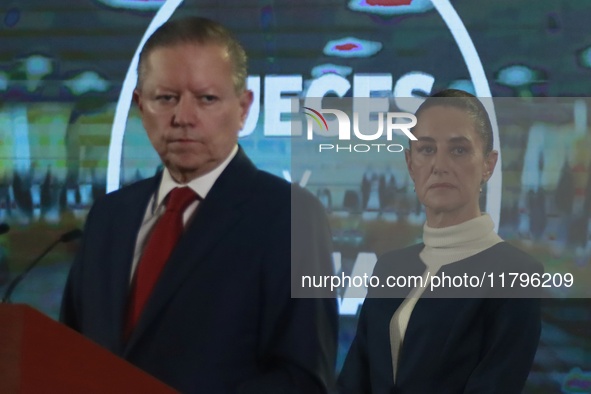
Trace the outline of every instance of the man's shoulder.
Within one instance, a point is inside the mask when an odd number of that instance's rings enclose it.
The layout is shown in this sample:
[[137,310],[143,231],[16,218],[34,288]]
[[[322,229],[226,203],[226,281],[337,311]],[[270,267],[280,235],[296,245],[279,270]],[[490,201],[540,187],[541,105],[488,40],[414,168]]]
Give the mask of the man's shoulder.
[[257,175],[255,179],[256,189],[266,194],[272,194],[276,197],[282,197],[286,199],[285,201],[291,201],[292,205],[305,205],[319,203],[316,197],[310,192],[304,188],[296,184],[291,183],[286,180],[268,172],[257,168]]
[[159,177],[158,175],[153,177],[147,178],[124,186],[119,189],[108,193],[99,199],[94,203],[94,207],[110,206],[129,203],[138,203],[138,198],[145,195],[147,199],[154,191],[158,184]]
[[268,172],[257,168],[256,173],[255,182],[256,188],[264,190],[289,195],[290,191],[291,184],[286,180]]

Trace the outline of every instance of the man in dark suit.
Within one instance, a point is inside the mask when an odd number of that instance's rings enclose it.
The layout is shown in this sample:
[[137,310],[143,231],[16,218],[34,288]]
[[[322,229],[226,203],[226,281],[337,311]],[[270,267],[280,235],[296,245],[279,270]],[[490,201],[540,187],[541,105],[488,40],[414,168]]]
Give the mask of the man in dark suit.
[[223,26],[203,18],[188,18],[164,24],[147,42],[140,56],[138,86],[134,94],[148,136],[164,165],[164,172],[110,194],[95,203],[88,216],[82,246],[68,278],[60,317],[64,323],[182,392],[187,393],[327,393],[333,382],[337,318],[335,299],[291,298],[291,275],[299,272],[299,261],[326,273],[330,264],[329,230],[320,205],[309,193],[267,173],[257,170],[237,143],[237,136],[244,123],[254,96],[246,88],[246,54]]

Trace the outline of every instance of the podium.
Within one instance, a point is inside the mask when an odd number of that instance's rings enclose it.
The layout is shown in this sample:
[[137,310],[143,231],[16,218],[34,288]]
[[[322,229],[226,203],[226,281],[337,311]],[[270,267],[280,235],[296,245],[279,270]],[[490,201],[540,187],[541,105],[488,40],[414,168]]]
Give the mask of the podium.
[[174,389],[168,386],[71,329],[45,316],[29,306],[0,304],[0,380],[1,392],[5,394],[70,393],[107,393],[111,394],[148,393],[177,393]]

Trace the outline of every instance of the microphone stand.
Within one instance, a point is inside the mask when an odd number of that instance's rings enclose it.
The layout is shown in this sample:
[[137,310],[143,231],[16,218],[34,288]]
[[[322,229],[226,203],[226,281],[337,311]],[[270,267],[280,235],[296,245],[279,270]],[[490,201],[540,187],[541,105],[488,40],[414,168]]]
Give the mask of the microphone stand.
[[40,260],[44,257],[57,245],[62,242],[68,242],[79,237],[83,233],[77,229],[64,234],[59,238],[47,247],[39,256],[30,263],[24,271],[11,281],[2,298],[1,303],[10,303],[10,297],[15,288],[25,277],[37,264]]

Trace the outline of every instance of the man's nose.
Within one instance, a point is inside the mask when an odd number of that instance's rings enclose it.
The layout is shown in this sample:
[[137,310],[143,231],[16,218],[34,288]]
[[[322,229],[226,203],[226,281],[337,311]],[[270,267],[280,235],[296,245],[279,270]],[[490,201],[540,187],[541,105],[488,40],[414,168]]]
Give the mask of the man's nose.
[[184,94],[186,95],[181,95],[177,104],[175,107],[173,118],[173,123],[178,126],[184,127],[189,126],[195,126],[197,119],[197,105],[196,100],[193,96]]

